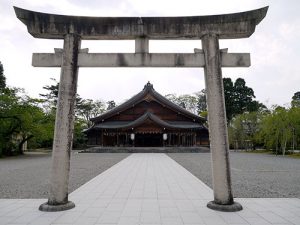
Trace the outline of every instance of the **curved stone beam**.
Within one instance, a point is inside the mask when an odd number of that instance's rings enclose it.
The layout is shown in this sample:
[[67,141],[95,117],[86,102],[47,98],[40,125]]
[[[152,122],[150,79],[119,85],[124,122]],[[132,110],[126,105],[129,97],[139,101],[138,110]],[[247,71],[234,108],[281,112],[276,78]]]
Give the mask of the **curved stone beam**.
[[94,40],[133,39],[140,37],[146,37],[150,39],[199,39],[208,33],[212,33],[217,35],[219,39],[224,39],[245,38],[250,36],[255,30],[256,25],[259,24],[266,15],[269,6],[258,9],[239,13],[218,15],[204,16],[178,17],[94,17],[72,16],[59,15],[36,12],[14,7],[17,18],[21,20],[27,27],[29,33],[36,38],[59,39],[63,39],[65,34],[74,33],[80,35],[82,40]]

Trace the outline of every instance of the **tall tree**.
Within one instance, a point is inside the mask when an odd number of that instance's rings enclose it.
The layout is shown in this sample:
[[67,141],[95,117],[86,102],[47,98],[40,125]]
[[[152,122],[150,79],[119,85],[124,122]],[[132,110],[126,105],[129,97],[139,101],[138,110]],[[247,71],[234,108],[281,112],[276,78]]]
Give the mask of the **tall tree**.
[[268,149],[272,149],[276,154],[282,153],[284,156],[287,150],[291,145],[292,149],[296,147],[297,140],[299,140],[300,132],[300,112],[299,108],[293,108],[289,109],[279,106],[273,107],[273,111],[262,119],[262,124],[260,132],[260,138],[264,141],[265,145]]
[[259,134],[258,134],[260,130],[261,121],[264,116],[264,112],[260,111],[255,111],[257,112],[246,112],[242,114],[240,114],[236,116],[231,120],[228,128],[229,132],[229,137],[230,145],[235,148],[238,149],[242,148],[247,149],[251,149],[249,148],[255,149],[257,145],[263,146],[259,139]]
[[0,128],[1,126],[0,133],[0,156],[3,155],[11,155],[14,148],[14,144],[11,139],[13,134],[17,133],[18,130],[21,122],[19,118],[15,115],[12,112],[17,104],[18,102],[18,98],[16,94],[17,90],[13,89],[6,88],[4,89],[0,89]]
[[6,88],[6,77],[4,75],[4,70],[3,65],[0,60],[0,89],[2,89]]
[[234,84],[231,79],[232,78],[223,78],[224,92],[225,103],[226,109],[226,114],[228,122],[232,119],[234,115],[238,114],[236,111],[235,107],[236,103],[235,96],[235,89]]
[[116,104],[114,100],[110,100],[112,101],[108,101],[107,104],[107,109],[105,110],[110,110],[114,108],[115,106],[116,108]]
[[11,88],[5,88],[5,93],[4,91],[0,96],[0,153],[7,155],[18,153],[22,154],[23,148],[23,144],[28,141],[28,146],[41,147],[41,143],[48,142],[49,139],[52,140],[53,133],[49,127],[53,126],[53,121],[48,119],[47,115],[45,115],[43,110],[39,106],[39,101],[31,98],[25,95],[21,89]]
[[[55,79],[53,78],[49,78],[55,83],[53,84],[44,86],[43,89],[46,90],[46,93],[40,94],[42,93],[38,94],[42,97],[41,100],[43,104],[44,110],[49,113],[49,112],[52,113],[56,111],[56,107],[58,99],[59,86],[59,82]],[[76,94],[76,98],[75,111],[76,116],[79,109],[80,108],[84,108],[84,106],[81,107],[81,103],[82,105],[89,104],[86,102],[88,101],[83,99],[78,95],[80,94]]]
[[19,133],[18,135],[19,139],[18,147],[18,151],[22,154],[22,147],[25,142],[29,140],[28,145],[31,147],[41,147],[44,142],[52,141],[53,135],[54,125],[54,121],[49,118],[49,116],[44,113],[43,109],[37,106],[39,100],[33,99],[25,95],[19,103],[15,113],[19,117],[21,121]]
[[291,103],[292,107],[300,107],[300,91],[299,91],[295,93],[294,94],[292,98],[292,102]]
[[103,100],[98,100],[94,101],[91,99],[82,99],[77,105],[77,116],[83,119],[83,124],[84,122],[86,124],[86,128],[91,126],[91,122],[90,119],[97,116],[101,114],[105,111],[105,102],[101,101]]
[[179,104],[180,107],[186,109],[186,105],[184,101],[181,101]]
[[176,94],[172,93],[174,94],[169,94],[165,95],[166,98],[172,102],[178,105],[180,105],[180,102]]
[[182,95],[179,95],[178,98],[179,103],[180,101],[180,106],[191,112],[195,114],[197,114],[197,106],[198,102],[197,97],[193,94],[191,95],[186,94]]
[[232,78],[223,78],[224,89],[225,101],[226,109],[226,113],[228,121],[229,121],[236,115],[241,114],[245,112],[250,112],[257,111],[261,108],[265,108],[265,106],[257,101],[254,101],[255,97],[253,89],[247,86],[245,80],[241,78],[239,78],[233,83],[231,79]]
[[43,102],[43,106],[46,112],[50,113],[56,110],[56,108],[58,97],[59,83],[56,79],[52,78],[50,78],[54,84],[44,86],[43,89],[46,90],[46,93],[42,94],[38,94],[43,98],[41,99]]
[[[86,129],[92,125],[90,119],[97,116],[105,111],[105,102],[99,100],[95,101],[91,99],[83,99],[77,93],[76,98],[75,112],[74,131],[73,146],[76,147],[81,146],[85,140],[82,130]],[[40,94],[42,98],[44,109],[50,117],[51,114],[54,121],[55,119],[56,105],[57,103],[59,87],[59,82],[52,78],[50,79],[55,83],[53,84],[42,87],[45,91],[46,89],[46,93]],[[111,104],[110,107],[115,106],[115,102],[110,100]]]
[[300,142],[300,107],[293,107],[288,110],[289,123],[290,121],[289,126],[291,130],[292,135],[291,144],[291,148],[293,152],[296,149],[298,149]]
[[177,96],[176,94],[169,94],[165,95],[166,98],[179,106],[195,114],[197,114],[198,110],[198,99],[196,93],[194,94],[185,94]]
[[197,98],[197,108],[198,114],[199,114],[203,113],[207,111],[207,104],[206,95],[206,91],[207,90],[203,89],[199,92],[196,92],[195,95]]

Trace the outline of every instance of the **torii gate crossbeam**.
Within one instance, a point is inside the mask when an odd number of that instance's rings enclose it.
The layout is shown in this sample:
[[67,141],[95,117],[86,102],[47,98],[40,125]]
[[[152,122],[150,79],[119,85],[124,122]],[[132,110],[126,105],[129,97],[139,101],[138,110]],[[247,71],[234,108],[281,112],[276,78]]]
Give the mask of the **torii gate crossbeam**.
[[[68,188],[74,117],[74,107],[77,85],[78,67],[204,67],[207,94],[209,131],[212,162],[214,200],[206,204],[209,208],[222,211],[237,211],[242,209],[241,205],[233,200],[231,181],[229,157],[229,149],[222,75],[221,67],[250,67],[250,53],[230,53],[219,48],[219,39],[225,39],[246,38],[252,35],[256,27],[266,15],[268,7],[241,13],[207,16],[181,17],[85,17],[56,15],[30,11],[14,7],[17,16],[27,27],[29,33],[35,38],[64,39],[64,49],[55,49],[55,53],[33,53],[33,66],[42,67],[61,67],[61,72],[53,146],[52,161],[52,167],[50,183],[50,191],[48,202],[40,206],[41,211],[57,211],[71,209],[76,205],[68,200]],[[88,49],[80,49],[81,40],[135,40],[135,53],[88,53]],[[164,40],[162,39],[177,40],[202,40],[202,49],[195,49],[195,53],[149,53],[149,40]]]

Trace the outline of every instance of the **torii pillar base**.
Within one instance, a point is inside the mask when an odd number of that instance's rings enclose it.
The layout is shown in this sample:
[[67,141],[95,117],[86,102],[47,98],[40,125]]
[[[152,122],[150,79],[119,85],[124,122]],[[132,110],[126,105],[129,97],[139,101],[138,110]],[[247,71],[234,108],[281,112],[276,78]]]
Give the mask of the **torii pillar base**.
[[39,209],[40,211],[51,212],[63,211],[71,209],[75,207],[75,204],[73,202],[69,201],[68,202],[64,204],[54,205],[48,204],[48,202],[41,205],[40,205]]
[[207,205],[208,208],[219,211],[228,212],[232,212],[241,211],[243,208],[241,204],[237,202],[233,202],[233,204],[226,205],[222,205],[214,202],[215,201],[210,201]]

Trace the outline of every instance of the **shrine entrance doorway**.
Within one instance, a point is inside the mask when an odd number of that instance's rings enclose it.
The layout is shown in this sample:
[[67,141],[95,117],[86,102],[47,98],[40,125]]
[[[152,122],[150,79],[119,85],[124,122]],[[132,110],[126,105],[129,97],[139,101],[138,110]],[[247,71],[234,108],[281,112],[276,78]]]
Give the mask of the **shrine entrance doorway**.
[[135,143],[135,147],[163,147],[163,134],[157,133],[139,133],[135,135],[136,137]]

